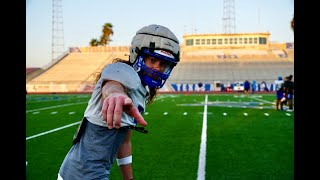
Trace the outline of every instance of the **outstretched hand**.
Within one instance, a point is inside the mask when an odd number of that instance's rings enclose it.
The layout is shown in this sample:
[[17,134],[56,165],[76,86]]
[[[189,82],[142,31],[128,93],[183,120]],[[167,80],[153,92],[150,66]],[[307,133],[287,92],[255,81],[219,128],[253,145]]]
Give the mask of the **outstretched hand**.
[[126,94],[120,93],[111,93],[104,101],[102,107],[102,113],[103,117],[106,121],[109,129],[112,129],[113,127],[120,128],[122,112],[124,112],[128,115],[134,118],[141,125],[146,127],[147,123],[142,116],[139,111],[137,107],[135,107],[133,103],[131,98],[129,98]]

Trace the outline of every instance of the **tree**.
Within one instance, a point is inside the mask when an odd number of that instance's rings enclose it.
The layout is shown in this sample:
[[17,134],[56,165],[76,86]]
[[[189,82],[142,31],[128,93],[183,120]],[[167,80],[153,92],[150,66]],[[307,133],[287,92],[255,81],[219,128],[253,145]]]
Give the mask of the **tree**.
[[91,38],[90,45],[93,46],[98,46],[99,43],[98,40],[93,38],[92,40]]
[[92,46],[102,46],[109,45],[112,40],[111,41],[110,36],[114,34],[112,27],[113,29],[113,25],[110,23],[105,23],[103,26],[102,31],[102,35],[101,35],[99,40],[95,39],[91,39],[90,44]]
[[111,41],[110,36],[110,35],[114,35],[112,34],[114,33],[112,27],[113,29],[113,25],[110,23],[105,23],[103,26],[102,35],[100,39],[100,44],[102,45],[106,45],[110,44]]

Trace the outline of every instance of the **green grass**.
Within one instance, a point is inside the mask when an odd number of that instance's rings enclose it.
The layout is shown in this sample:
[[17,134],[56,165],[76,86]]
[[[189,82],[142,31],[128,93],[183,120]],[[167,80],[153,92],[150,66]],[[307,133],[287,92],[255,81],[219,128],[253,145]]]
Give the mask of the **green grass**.
[[[206,179],[223,180],[229,179],[244,180],[268,180],[292,180],[294,176],[294,112],[276,111],[274,106],[275,95],[271,94],[267,95],[261,94],[245,96],[241,94],[234,94],[219,95],[213,94],[208,96],[207,117],[206,166],[205,172]],[[160,95],[154,103],[148,107],[146,112],[143,116],[148,123],[147,129],[150,133],[144,134],[134,131],[132,139],[133,153],[133,169],[135,179],[156,179],[160,180],[167,179],[174,179],[193,180],[197,179],[197,175],[201,138],[204,107],[205,95]],[[27,95],[26,108],[26,138],[71,124],[80,122],[90,95]],[[26,168],[26,177],[33,180],[42,179],[55,180],[60,166],[71,145],[72,137],[79,125],[78,124],[26,140],[26,160],[28,164]],[[122,180],[118,166],[114,164],[111,170],[110,180]]]

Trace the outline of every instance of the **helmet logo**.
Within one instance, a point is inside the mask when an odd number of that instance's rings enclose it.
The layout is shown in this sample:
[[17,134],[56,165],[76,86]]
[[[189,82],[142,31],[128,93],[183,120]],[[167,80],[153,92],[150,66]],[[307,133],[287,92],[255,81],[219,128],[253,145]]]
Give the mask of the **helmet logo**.
[[161,55],[172,58],[174,58],[174,57],[171,53],[164,50],[155,50],[154,52]]

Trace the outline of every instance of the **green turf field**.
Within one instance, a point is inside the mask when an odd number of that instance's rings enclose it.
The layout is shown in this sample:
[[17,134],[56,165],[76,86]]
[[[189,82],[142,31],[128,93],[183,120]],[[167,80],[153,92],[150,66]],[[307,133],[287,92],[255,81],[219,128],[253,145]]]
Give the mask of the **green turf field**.
[[[203,95],[187,94],[173,95],[165,94],[159,95],[154,103],[148,107],[143,116],[148,123],[147,129],[150,133],[144,134],[134,131],[132,139],[133,155],[133,168],[135,180],[194,180],[203,176],[207,180],[294,180],[294,112],[280,111],[275,111],[275,94],[251,94],[247,96],[240,94],[215,94]],[[69,95],[51,94],[53,95],[27,95],[26,100],[26,178],[32,180],[56,180],[59,168],[71,145],[72,138],[82,117],[90,96],[89,94],[81,95],[77,94]],[[115,163],[111,171],[110,180],[122,180],[119,169]]]

